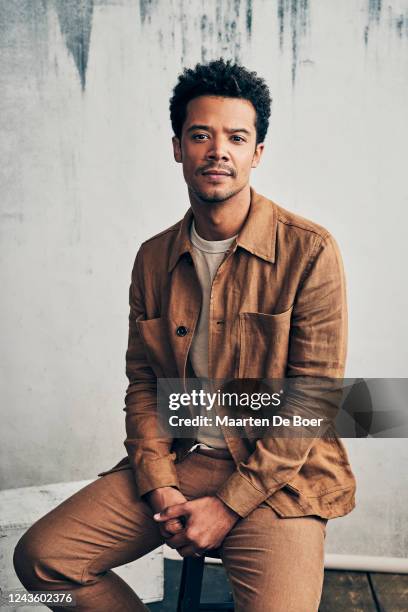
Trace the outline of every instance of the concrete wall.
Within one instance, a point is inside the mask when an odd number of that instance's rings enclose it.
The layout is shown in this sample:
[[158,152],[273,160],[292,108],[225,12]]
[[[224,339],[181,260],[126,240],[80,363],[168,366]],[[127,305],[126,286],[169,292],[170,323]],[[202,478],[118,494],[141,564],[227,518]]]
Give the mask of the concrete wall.
[[[347,377],[407,377],[406,256],[407,199],[406,160],[408,89],[408,2],[404,0],[256,0],[209,0],[184,2],[180,0],[1,0],[0,11],[1,215],[1,411],[1,487],[10,487],[91,478],[124,455],[124,360],[127,340],[128,290],[133,259],[141,241],[179,220],[189,204],[180,169],[172,160],[167,101],[181,67],[220,56],[236,58],[266,77],[275,101],[265,157],[252,178],[255,188],[287,208],[319,222],[333,232],[341,248],[348,278],[350,337]],[[406,531],[397,542],[408,494],[400,479],[407,470],[408,451],[404,440],[351,440],[347,444],[359,483],[358,508],[352,515],[333,523],[330,551],[403,556],[407,549]]]

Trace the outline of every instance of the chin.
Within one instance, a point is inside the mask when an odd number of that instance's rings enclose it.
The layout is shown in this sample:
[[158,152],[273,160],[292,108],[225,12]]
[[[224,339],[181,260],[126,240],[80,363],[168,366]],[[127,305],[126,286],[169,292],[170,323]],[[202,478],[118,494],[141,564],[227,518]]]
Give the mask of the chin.
[[238,192],[235,190],[223,190],[215,188],[213,189],[209,189],[205,191],[201,190],[195,190],[196,196],[202,201],[209,203],[217,203],[222,202],[227,200]]

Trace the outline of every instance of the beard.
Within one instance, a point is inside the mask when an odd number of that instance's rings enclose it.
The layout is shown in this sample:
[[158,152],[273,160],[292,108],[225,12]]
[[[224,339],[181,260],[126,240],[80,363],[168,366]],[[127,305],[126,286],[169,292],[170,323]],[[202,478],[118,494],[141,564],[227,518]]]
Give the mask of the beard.
[[208,189],[204,191],[199,188],[195,186],[190,186],[190,190],[198,200],[204,203],[220,203],[226,201],[230,199],[239,193],[245,186],[245,185],[234,188],[224,189],[220,187],[213,187]]

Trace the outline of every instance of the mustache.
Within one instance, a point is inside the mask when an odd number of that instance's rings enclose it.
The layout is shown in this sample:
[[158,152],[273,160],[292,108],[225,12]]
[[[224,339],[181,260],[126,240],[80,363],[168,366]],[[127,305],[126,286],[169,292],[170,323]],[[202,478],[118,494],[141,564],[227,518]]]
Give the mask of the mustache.
[[212,171],[217,172],[226,172],[235,178],[236,174],[236,173],[234,169],[229,166],[224,164],[215,166],[212,164],[206,164],[208,165],[198,167],[195,173],[196,174],[203,174],[203,173]]

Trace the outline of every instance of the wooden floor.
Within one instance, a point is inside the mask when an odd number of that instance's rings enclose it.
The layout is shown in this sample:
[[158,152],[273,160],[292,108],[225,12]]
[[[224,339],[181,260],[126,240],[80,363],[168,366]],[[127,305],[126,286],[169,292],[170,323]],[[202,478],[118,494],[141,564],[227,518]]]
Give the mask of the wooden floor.
[[[326,570],[322,598],[319,612],[408,612],[408,575],[381,573],[351,572]],[[218,565],[206,565],[203,588],[202,601],[222,602],[232,600],[231,591],[222,566]],[[165,598],[163,602],[148,605],[149,609],[153,612],[175,612],[182,561],[165,560]]]

